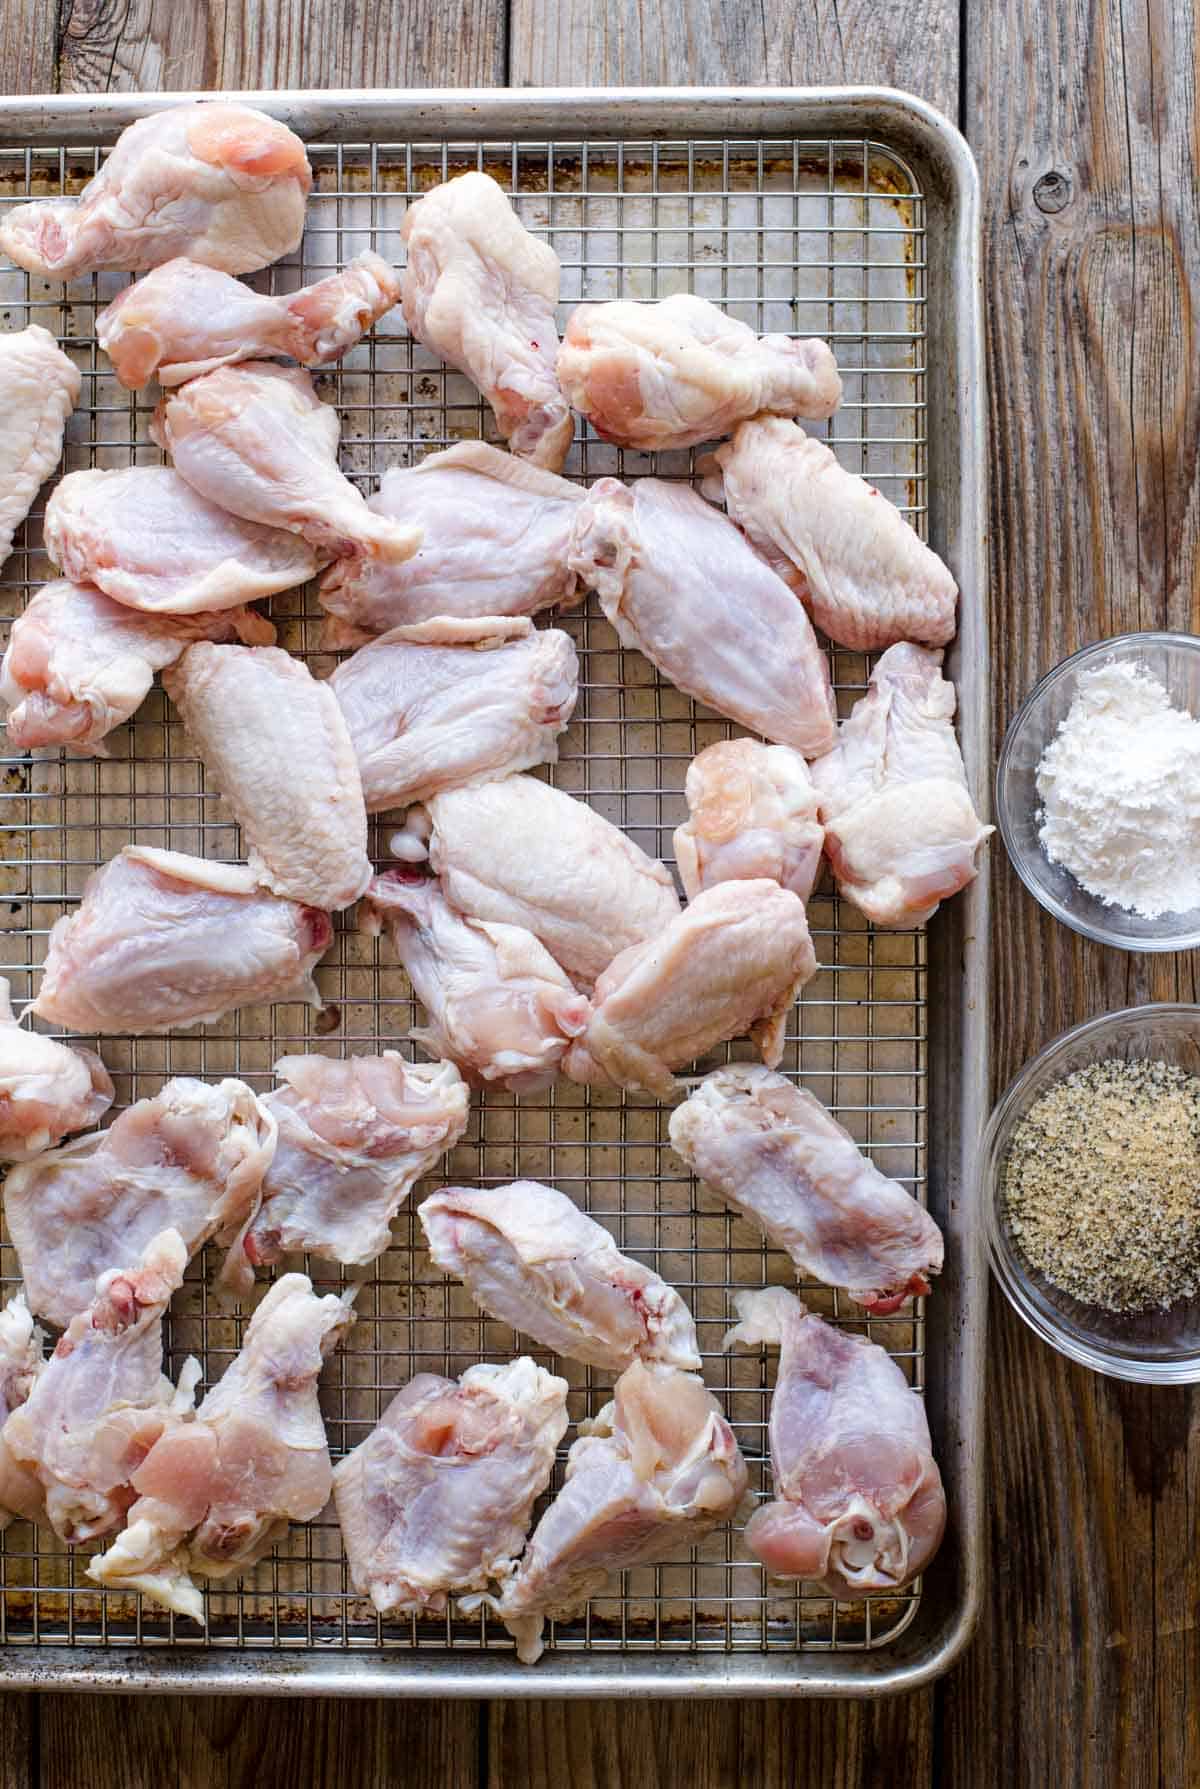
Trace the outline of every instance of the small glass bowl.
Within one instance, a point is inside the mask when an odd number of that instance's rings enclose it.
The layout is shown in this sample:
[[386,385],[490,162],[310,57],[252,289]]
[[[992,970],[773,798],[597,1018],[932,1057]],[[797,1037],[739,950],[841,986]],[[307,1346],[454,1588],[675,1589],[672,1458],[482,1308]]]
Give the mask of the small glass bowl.
[[1148,632],[1120,636],[1086,647],[1060,663],[1037,684],[1009,725],[1000,754],[996,779],[996,820],[1009,857],[1020,879],[1044,908],[1069,927],[1101,943],[1126,950],[1148,952],[1200,948],[1200,908],[1187,913],[1168,913],[1152,920],[1105,903],[1086,892],[1065,868],[1048,860],[1038,835],[1039,798],[1035,778],[1040,759],[1071,707],[1081,674],[1105,662],[1135,662],[1163,685],[1172,704],[1200,718],[1200,637],[1182,633]]
[[1023,1069],[1003,1095],[986,1126],[980,1154],[979,1190],[992,1268],[1012,1306],[1036,1334],[1064,1355],[1106,1375],[1133,1381],[1180,1384],[1200,1381],[1200,1298],[1180,1300],[1168,1308],[1136,1313],[1114,1313],[1079,1301],[1054,1286],[1023,1257],[1009,1231],[1003,1200],[1003,1177],[1013,1133],[1035,1102],[1069,1073],[1105,1059],[1158,1060],[1200,1076],[1200,1006],[1167,1003],[1138,1006],[1090,1020],[1060,1035]]

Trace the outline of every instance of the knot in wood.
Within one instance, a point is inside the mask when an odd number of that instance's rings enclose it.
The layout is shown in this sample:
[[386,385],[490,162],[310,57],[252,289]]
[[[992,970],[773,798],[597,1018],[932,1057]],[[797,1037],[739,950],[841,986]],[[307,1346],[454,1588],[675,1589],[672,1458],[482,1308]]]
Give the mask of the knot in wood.
[[1052,169],[1039,178],[1033,189],[1033,198],[1036,205],[1043,213],[1054,214],[1065,208],[1072,196],[1072,186],[1069,177],[1065,174]]

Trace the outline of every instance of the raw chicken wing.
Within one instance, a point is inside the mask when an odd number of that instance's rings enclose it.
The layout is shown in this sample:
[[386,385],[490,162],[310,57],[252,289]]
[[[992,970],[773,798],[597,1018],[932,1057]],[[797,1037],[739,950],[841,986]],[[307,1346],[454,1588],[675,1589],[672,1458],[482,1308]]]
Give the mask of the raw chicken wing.
[[760,417],[742,424],[714,456],[722,471],[717,483],[730,515],[802,598],[817,625],[835,642],[854,650],[870,650],[908,639],[942,646],[954,636],[957,587],[950,572],[890,501],[862,478],[842,468],[831,449],[790,422],[774,417]]
[[83,470],[69,474],[56,486],[47,505],[44,526],[46,553],[76,585],[93,584],[124,606],[143,611],[178,615],[230,609],[307,581],[319,565],[311,548],[293,533],[240,520],[196,493],[171,467],[138,465],[126,468]]
[[194,1421],[169,1423],[130,1477],[137,1498],[128,1512],[127,1525],[113,1545],[87,1568],[90,1577],[108,1587],[142,1591],[166,1607],[201,1622],[204,1608],[192,1574],[218,1580],[243,1574],[285,1534],[291,1521],[310,1521],[325,1507],[332,1490],[332,1466],[316,1388],[324,1358],[352,1323],[351,1294],[316,1296],[306,1275],[292,1273],[275,1282],[253,1314],[239,1354],[199,1405]]
[[367,818],[354,746],[332,687],[313,678],[303,662],[278,648],[201,643],[191,646],[163,680],[195,748],[242,829],[255,879],[278,895],[331,912],[349,905],[364,891],[372,872],[367,853]]
[[715,1400],[697,1376],[637,1360],[619,1378],[613,1399],[592,1422],[584,1424],[569,1453],[565,1484],[536,1527],[520,1563],[498,1595],[464,1600],[463,1610],[483,1601],[493,1608],[517,1641],[518,1658],[532,1664],[542,1655],[544,1620],[571,1616],[602,1588],[611,1573],[677,1557],[734,1514],[747,1487],[747,1473],[737,1443]]
[[280,1058],[274,1072],[283,1085],[259,1099],[260,1109],[278,1125],[278,1143],[264,1180],[262,1205],[245,1238],[245,1253],[253,1264],[266,1264],[296,1250],[351,1264],[370,1263],[390,1245],[390,1222],[418,1179],[429,1172],[462,1135],[468,1119],[468,1091],[452,1063],[412,1064],[391,1050],[377,1055],[338,1060],[314,1054]]
[[37,998],[29,1010],[53,1023],[81,1031],[163,1031],[215,1021],[238,1006],[299,999],[321,1005],[311,971],[332,940],[332,928],[327,913],[281,899],[258,888],[253,873],[243,866],[203,860],[174,852],[130,846],[88,879],[79,908],[54,923]]
[[862,1336],[840,1331],[811,1313],[785,1288],[772,1287],[735,1296],[740,1323],[726,1336],[726,1344],[775,1344],[782,1349],[769,1423],[776,1500],[758,1507],[746,1528],[746,1543],[772,1576],[808,1580],[839,1601],[899,1591],[925,1569],[941,1542],[946,1516],[945,1498],[922,1400],[884,1349]]
[[74,202],[40,201],[15,207],[0,222],[0,246],[18,265],[47,280],[74,281],[101,270],[141,272],[181,255],[234,274],[258,270],[296,249],[301,239],[312,175],[303,144],[285,125],[252,108],[223,102],[179,104],[142,118],[124,130],[101,168]]
[[[45,1334],[35,1325],[23,1292],[18,1292],[0,1314],[0,1429],[14,1410],[26,1402],[43,1364]],[[45,1489],[32,1466],[17,1462],[0,1434],[0,1530],[15,1518],[37,1523],[45,1520]]]
[[621,950],[659,934],[681,910],[669,872],[590,806],[529,776],[517,775],[475,788],[438,793],[426,805],[432,832],[428,855],[451,903],[469,917],[523,927],[534,933],[569,975],[591,984]]
[[264,1174],[275,1150],[276,1121],[241,1080],[226,1079],[214,1084],[181,1076],[165,1083],[159,1093],[121,1112],[109,1129],[86,1136],[11,1171],[5,1186],[5,1213],[32,1310],[62,1328],[91,1302],[99,1275],[117,1259],[134,1258],[168,1227],[179,1235],[189,1259],[214,1235],[231,1252],[222,1279],[242,1294],[254,1283],[241,1250],[244,1233],[258,1207]]
[[557,628],[535,631],[526,617],[458,621],[446,618],[394,630],[364,646],[336,668],[329,684],[341,707],[357,757],[368,812],[411,805],[447,788],[475,783],[558,760],[558,735],[566,728],[577,701],[578,660],[571,638]]
[[340,421],[335,407],[321,403],[307,370],[249,360],[236,366],[221,366],[163,397],[150,428],[156,442],[171,453],[177,472],[202,496],[244,520],[301,535],[326,558],[348,555],[376,556],[391,560],[407,560],[421,542],[420,528],[403,526],[369,509],[361,493],[337,468]]
[[554,312],[559,297],[560,265],[554,250],[524,227],[499,185],[486,173],[471,171],[437,187],[409,207],[400,232],[407,246],[407,264],[402,277],[402,305],[410,331],[417,340],[471,378],[494,410],[498,427],[515,454],[557,472],[562,467],[573,438],[573,420],[555,377],[554,366],[559,344]]
[[758,1224],[772,1242],[787,1252],[801,1274],[847,1290],[851,1298],[878,1317],[896,1311],[910,1295],[929,1292],[929,1275],[941,1271],[944,1244],[937,1225],[901,1184],[884,1176],[812,1094],[764,1068],[736,1064],[713,1072],[670,1117],[670,1142],[695,1173],[730,1206]]
[[529,1092],[550,1084],[569,1042],[585,1028],[590,1006],[534,935],[525,928],[463,917],[448,903],[436,879],[409,871],[391,871],[374,879],[359,910],[359,926],[370,935],[386,935],[401,962],[426,1013],[425,1026],[411,1035],[431,1051],[454,1061],[473,1084],[494,1084],[514,1092]]
[[34,1473],[45,1492],[47,1520],[62,1539],[72,1544],[100,1538],[118,1529],[134,1496],[130,1478],[172,1418],[190,1409],[200,1368],[193,1359],[181,1371],[178,1393],[163,1373],[162,1318],[171,1297],[182,1282],[187,1256],[181,1237],[169,1229],[148,1244],[137,1268],[107,1270],[97,1282],[92,1302],[74,1318],[36,1378],[26,1401],[13,1411],[4,1425],[3,1440],[14,1462]]
[[357,257],[345,270],[298,291],[271,296],[256,292],[219,270],[182,257],[165,263],[125,290],[96,319],[96,339],[109,356],[121,385],[138,390],[155,377],[164,388],[174,386],[226,364],[254,358],[288,357],[310,366],[337,360],[399,299],[399,281],[393,269],[379,256],[369,252]]
[[761,336],[705,299],[692,294],[676,294],[654,303],[620,301],[580,305],[573,311],[557,361],[558,379],[570,403],[589,419],[602,438],[643,452],[687,447],[728,434],[737,421],[762,411],[824,419],[837,410],[843,390],[829,345],[818,339],[798,340],[783,334]]
[[691,818],[674,832],[675,857],[688,899],[724,881],[771,878],[807,902],[820,868],[824,831],[818,818],[817,796],[805,761],[787,746],[761,744],[745,738],[714,743],[692,759],[684,786]]
[[582,488],[482,441],[465,441],[425,458],[415,468],[389,468],[367,506],[395,522],[424,529],[418,552],[405,561],[353,558],[337,559],[323,578],[318,594],[328,613],[322,643],[330,650],[359,644],[374,634],[444,616],[463,618],[531,614],[556,604],[575,604],[582,594],[567,559],[572,523],[585,494]]
[[567,1427],[567,1384],[524,1356],[506,1365],[480,1364],[466,1369],[457,1382],[425,1373],[417,1375],[391,1402],[375,1430],[334,1469],[334,1497],[355,1591],[370,1598],[380,1613],[441,1613],[450,1594],[483,1589],[490,1577],[507,1575],[525,1541],[534,1502],[549,1482],[558,1443]]
[[640,649],[674,686],[741,724],[809,757],[829,750],[835,739],[835,712],[828,667],[802,605],[727,518],[684,485],[643,478],[630,488],[606,477],[592,486],[578,513],[569,564],[596,593],[623,646]]
[[770,880],[725,882],[699,893],[661,934],[618,955],[596,982],[588,1028],[566,1054],[563,1071],[574,1080],[643,1089],[665,1100],[676,1090],[672,1070],[703,1056],[717,1044],[749,1033],[766,1061],[774,1065],[781,1057],[786,1018],[801,987],[816,973],[817,965],[801,899]]
[[101,1059],[93,1051],[71,1047],[21,1026],[13,1016],[8,979],[0,977],[0,1162],[24,1163],[59,1142],[64,1135],[97,1123],[114,1100],[113,1083]]
[[955,694],[953,685],[941,676],[941,653],[904,643],[891,647],[874,666],[867,692],[840,727],[836,748],[811,766],[826,830],[825,847],[839,888],[876,926],[915,927],[930,919],[940,903],[975,879],[978,848],[994,829],[981,823],[973,805],[953,725]]
[[243,608],[179,616],[140,613],[108,598],[97,587],[60,580],[39,591],[14,623],[0,669],[0,702],[8,709],[5,725],[9,745],[21,750],[60,744],[82,755],[106,756],[105,736],[133,715],[152,685],[155,672],[173,664],[193,640],[236,640],[269,646],[275,639],[275,627],[255,610]]
[[62,453],[64,430],[80,394],[81,372],[59,348],[53,336],[41,326],[32,325],[21,331],[0,333],[0,564],[9,557],[15,533],[27,516],[41,485],[57,467]]
[[434,1264],[459,1279],[486,1313],[557,1353],[609,1371],[622,1372],[636,1357],[697,1370],[701,1363],[692,1316],[678,1293],[653,1271],[619,1252],[610,1233],[555,1189],[529,1180],[489,1190],[445,1187],[421,1203],[418,1212]]

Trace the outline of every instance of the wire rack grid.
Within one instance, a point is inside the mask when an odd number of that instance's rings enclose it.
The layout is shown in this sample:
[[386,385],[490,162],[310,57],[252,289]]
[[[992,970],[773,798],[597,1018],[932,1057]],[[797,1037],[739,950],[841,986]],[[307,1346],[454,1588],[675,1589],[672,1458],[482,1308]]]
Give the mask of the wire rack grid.
[[[760,329],[823,335],[836,348],[846,399],[824,432],[843,464],[870,477],[925,532],[925,199],[903,158],[878,141],[780,140],[340,145],[312,149],[316,178],[300,253],[251,281],[264,290],[289,290],[328,273],[368,246],[401,265],[400,225],[408,199],[470,166],[492,172],[563,262],[563,317],[577,300],[698,292]],[[492,1185],[521,1174],[561,1187],[681,1290],[697,1318],[707,1383],[719,1394],[749,1463],[753,1500],[771,1494],[766,1431],[773,1363],[721,1352],[733,1287],[792,1280],[788,1262],[695,1182],[667,1144],[666,1111],[650,1101],[561,1084],[542,1096],[478,1098],[466,1138],[396,1220],[395,1242],[361,1287],[354,1331],[325,1369],[321,1396],[335,1458],[359,1442],[410,1375],[542,1351],[486,1318],[430,1265],[412,1209],[440,1179]],[[97,760],[42,753],[0,756],[0,953],[16,999],[30,994],[52,922],[77,903],[88,875],[131,839],[236,861],[241,840],[159,690]],[[383,1620],[351,1592],[332,1512],[291,1534],[240,1586],[211,1592],[203,1632],[139,1599],[95,1590],[80,1558],[19,1522],[0,1537],[0,1641],[23,1646],[508,1649],[508,1637],[487,1617]],[[791,1015],[783,1066],[821,1097],[882,1168],[923,1196],[926,1134],[925,935],[875,932],[822,882],[808,914],[822,969]],[[548,1640],[559,1651],[715,1652],[872,1649],[896,1637],[915,1615],[921,1590],[840,1607],[807,1587],[769,1584],[743,1545],[741,1519],[679,1562],[624,1574],[576,1620],[555,1624]],[[637,652],[625,651],[593,602],[552,622],[571,631],[581,659],[580,701],[552,776],[669,863],[687,764],[699,749],[738,730],[663,683]],[[218,1024],[166,1037],[97,1038],[124,1105],[153,1093],[170,1074],[237,1075],[263,1091],[277,1056],[306,1047],[338,1054],[401,1046],[417,1016],[404,973],[343,914],[318,978],[325,1006],[245,1009]],[[496,438],[491,415],[469,383],[413,343],[396,311],[318,384],[342,415],[342,468],[368,490],[384,470],[466,437]],[[46,325],[83,371],[83,396],[69,427],[63,469],[160,461],[147,429],[155,394],[123,392],[95,343],[94,316],[127,281],[100,275],[63,289],[10,270],[0,273],[0,325]],[[212,1262],[195,1260],[167,1324],[168,1371],[196,1352],[211,1385],[234,1357],[246,1320],[211,1294]],[[0,205],[80,190],[103,152],[49,145],[0,151]],[[923,1306],[871,1321],[815,1284],[802,1289],[811,1306],[882,1341],[920,1390],[925,1362]],[[641,456],[606,445],[581,425],[567,476],[695,476],[692,453]],[[311,586],[272,601],[282,641],[324,675],[334,662],[318,648],[321,613]],[[3,571],[0,605],[9,618],[53,571],[43,552],[39,505]],[[610,1381],[590,1369],[554,1362],[569,1380],[573,1423],[608,1400]],[[866,685],[867,660],[835,649],[834,679],[843,713]],[[373,824],[373,860],[386,863],[389,816]],[[0,1260],[5,1298],[18,1281],[6,1233]],[[339,1283],[326,1263],[311,1263],[318,1289]],[[696,1069],[747,1053],[735,1045]]]

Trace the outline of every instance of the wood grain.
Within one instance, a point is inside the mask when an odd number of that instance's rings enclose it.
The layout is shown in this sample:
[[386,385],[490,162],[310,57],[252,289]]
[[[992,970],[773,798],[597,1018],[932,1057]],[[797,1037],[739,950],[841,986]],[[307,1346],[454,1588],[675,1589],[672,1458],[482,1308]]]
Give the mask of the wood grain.
[[0,1697],[0,1789],[35,1789],[35,1770],[37,1711],[35,1698],[30,1695],[7,1694]]
[[55,87],[56,27],[55,9],[40,0],[5,0],[0,15],[0,94],[50,93]]

